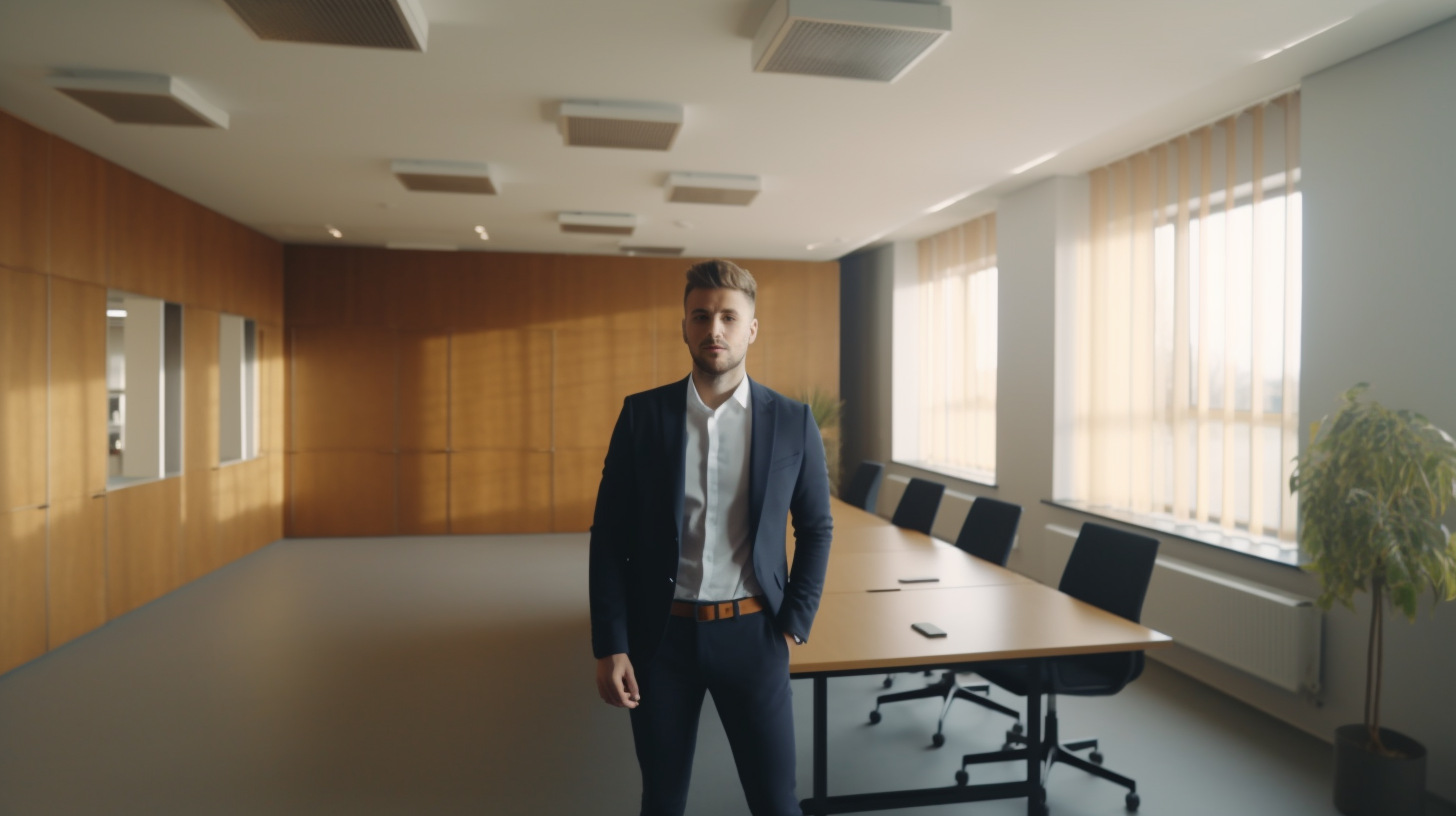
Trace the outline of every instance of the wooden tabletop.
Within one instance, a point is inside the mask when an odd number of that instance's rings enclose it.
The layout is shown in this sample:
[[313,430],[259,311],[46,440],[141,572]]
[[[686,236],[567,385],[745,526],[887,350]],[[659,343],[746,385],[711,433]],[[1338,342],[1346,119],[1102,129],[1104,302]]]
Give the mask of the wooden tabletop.
[[[973,557],[953,547],[933,547],[921,549],[860,552],[836,552],[832,549],[823,592],[912,591],[1001,584],[1028,583],[1030,579],[994,564]],[[937,578],[935,582],[904,582],[900,579]]]
[[[1034,582],[912,592],[862,593],[826,593],[822,599],[808,643],[791,648],[791,673],[805,673],[931,665],[1149,649],[1172,644],[1169,637]],[[948,634],[943,638],[927,638],[910,628],[916,622],[934,623]]]
[[[1171,645],[1169,637],[1085,603],[925,535],[902,529],[836,499],[831,504],[836,526],[824,591],[808,643],[791,648],[791,672],[798,674],[934,665],[1148,649]],[[910,627],[917,622],[931,622],[947,632],[944,638],[927,639]],[[898,578],[934,575],[942,580],[928,584],[900,584]],[[901,591],[867,591],[896,587]]]

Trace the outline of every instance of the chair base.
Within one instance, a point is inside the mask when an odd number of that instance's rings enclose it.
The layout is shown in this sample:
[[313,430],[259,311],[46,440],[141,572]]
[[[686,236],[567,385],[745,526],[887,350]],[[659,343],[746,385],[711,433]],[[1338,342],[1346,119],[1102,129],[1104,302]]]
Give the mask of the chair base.
[[947,670],[937,682],[919,689],[877,696],[876,706],[869,715],[870,724],[877,724],[881,718],[879,707],[884,704],[916,699],[942,698],[943,702],[937,725],[937,730],[932,737],[934,748],[944,745],[944,725],[952,704],[957,698],[968,701],[1019,720],[1020,713],[980,695],[989,693],[989,683],[970,686],[960,684],[954,672]]
[[[1041,759],[1044,765],[1042,777],[1044,787],[1055,764],[1065,764],[1128,789],[1125,799],[1126,809],[1135,813],[1140,805],[1135,780],[1102,767],[1098,739],[1092,738],[1060,742],[1054,696],[1049,695],[1049,704],[1046,716]],[[965,768],[970,765],[1017,761],[1027,761],[1028,755],[1027,740],[1018,724],[1006,732],[1006,745],[999,751],[963,755],[961,769],[955,776],[958,785],[968,784],[969,775]],[[1091,749],[1091,755],[1085,759],[1073,752]]]

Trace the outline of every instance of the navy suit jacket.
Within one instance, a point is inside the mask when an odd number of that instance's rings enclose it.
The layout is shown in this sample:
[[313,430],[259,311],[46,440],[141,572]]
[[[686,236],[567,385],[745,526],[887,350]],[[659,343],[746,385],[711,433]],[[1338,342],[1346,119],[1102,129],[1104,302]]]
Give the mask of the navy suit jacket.
[[[590,540],[590,599],[593,651],[597,658],[628,652],[639,664],[655,651],[663,635],[675,592],[683,530],[687,378],[672,384],[627,397],[612,435],[598,494]],[[749,458],[749,528],[753,568],[778,628],[806,642],[819,604],[832,536],[828,478],[822,439],[809,408],[750,380],[752,422]],[[791,512],[796,543],[792,570],[786,562],[785,530]]]

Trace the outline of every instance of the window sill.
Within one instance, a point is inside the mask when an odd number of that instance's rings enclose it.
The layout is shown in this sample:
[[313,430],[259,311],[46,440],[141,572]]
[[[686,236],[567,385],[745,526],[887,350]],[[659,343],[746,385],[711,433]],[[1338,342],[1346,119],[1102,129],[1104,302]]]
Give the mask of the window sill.
[[950,478],[984,487],[993,488],[997,487],[994,473],[988,473],[984,471],[962,470],[944,465],[919,461],[913,461],[891,460],[894,465],[925,471],[929,473]]
[[253,457],[225,460],[219,462],[217,469],[220,469],[256,460],[259,457],[255,456]]
[[1298,569],[1305,563],[1304,555],[1296,548],[1286,543],[1263,537],[1228,535],[1219,528],[1191,523],[1179,523],[1168,517],[1136,513],[1097,506],[1074,500],[1042,499],[1043,504],[1138,528],[1154,533],[1225,550],[1267,562]]

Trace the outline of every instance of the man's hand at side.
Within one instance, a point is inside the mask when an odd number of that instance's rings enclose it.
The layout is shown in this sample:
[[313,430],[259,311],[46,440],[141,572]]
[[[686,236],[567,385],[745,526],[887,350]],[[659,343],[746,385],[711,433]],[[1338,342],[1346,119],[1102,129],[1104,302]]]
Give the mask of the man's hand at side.
[[602,700],[610,705],[632,709],[640,704],[641,698],[632,666],[627,654],[620,653],[597,659],[596,680],[599,694]]

